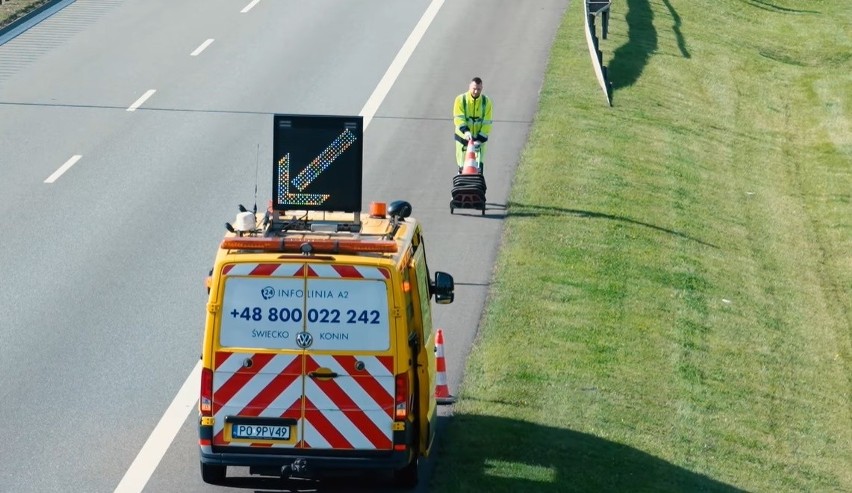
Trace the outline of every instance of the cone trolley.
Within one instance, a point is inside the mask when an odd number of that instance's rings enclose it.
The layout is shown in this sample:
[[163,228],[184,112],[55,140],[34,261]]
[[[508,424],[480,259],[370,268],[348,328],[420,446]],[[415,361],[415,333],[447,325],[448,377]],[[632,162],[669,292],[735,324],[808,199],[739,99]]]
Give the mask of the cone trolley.
[[461,173],[453,177],[453,186],[451,191],[452,199],[450,202],[450,213],[454,214],[455,209],[473,209],[481,211],[481,215],[485,215],[486,203],[486,184],[473,142],[469,140],[466,152],[465,162]]

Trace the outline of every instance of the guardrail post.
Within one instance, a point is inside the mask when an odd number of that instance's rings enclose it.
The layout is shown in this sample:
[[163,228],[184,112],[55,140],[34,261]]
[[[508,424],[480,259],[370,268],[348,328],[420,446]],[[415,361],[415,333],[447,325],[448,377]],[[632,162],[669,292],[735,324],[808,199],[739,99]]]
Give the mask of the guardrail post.
[[603,64],[603,54],[599,47],[599,40],[596,33],[595,18],[600,15],[602,22],[602,38],[607,39],[609,20],[609,16],[611,5],[611,0],[602,1],[600,0],[586,0],[584,3],[586,18],[586,24],[585,29],[588,47],[598,81],[607,99],[608,104],[612,107],[612,83],[609,81],[607,68]]

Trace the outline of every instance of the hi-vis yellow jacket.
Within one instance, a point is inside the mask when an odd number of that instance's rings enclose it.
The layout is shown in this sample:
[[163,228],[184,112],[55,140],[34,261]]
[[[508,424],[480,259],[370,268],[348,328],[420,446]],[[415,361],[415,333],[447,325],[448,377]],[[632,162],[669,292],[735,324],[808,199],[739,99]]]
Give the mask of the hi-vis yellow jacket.
[[453,112],[454,117],[455,135],[456,140],[466,146],[467,142],[464,138],[464,133],[469,130],[474,138],[482,143],[487,142],[493,124],[492,115],[493,105],[491,99],[484,94],[475,99],[468,92],[459,95],[455,98]]

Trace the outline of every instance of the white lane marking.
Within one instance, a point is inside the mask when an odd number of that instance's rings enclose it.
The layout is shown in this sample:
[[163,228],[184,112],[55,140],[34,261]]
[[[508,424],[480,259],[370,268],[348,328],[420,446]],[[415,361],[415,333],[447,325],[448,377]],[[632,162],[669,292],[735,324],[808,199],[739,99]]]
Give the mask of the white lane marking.
[[215,40],[211,38],[205,41],[197,48],[189,55],[191,56],[197,56],[211,44]]
[[364,120],[363,129],[366,129],[412,54],[423,37],[426,31],[444,3],[444,0],[433,0],[401,48],[360,113]]
[[70,158],[52,174],[47,178],[43,182],[49,184],[54,182],[63,174],[77,162],[81,159],[82,155],[74,155]]
[[260,0],[252,0],[248,5],[241,10],[241,13],[246,13],[251,10],[254,6],[258,4]]
[[200,359],[187,379],[183,384],[172,402],[156,426],[115,490],[115,493],[129,493],[142,491],[192,410],[196,409],[199,393],[200,377],[202,365]]
[[157,91],[154,89],[150,89],[138,99],[129,107],[125,110],[130,112],[134,111],[138,108],[149,98]]
[[[201,367],[200,361],[183,385],[174,400],[126,473],[114,493],[137,492],[142,491],[162,458],[168,450],[184,421],[196,404],[198,397]],[[433,0],[390,66],[360,113],[365,118],[364,129],[366,128],[379,106],[386,96],[440,8],[444,4],[444,0]],[[254,1],[243,10],[246,11],[255,5],[259,0]]]

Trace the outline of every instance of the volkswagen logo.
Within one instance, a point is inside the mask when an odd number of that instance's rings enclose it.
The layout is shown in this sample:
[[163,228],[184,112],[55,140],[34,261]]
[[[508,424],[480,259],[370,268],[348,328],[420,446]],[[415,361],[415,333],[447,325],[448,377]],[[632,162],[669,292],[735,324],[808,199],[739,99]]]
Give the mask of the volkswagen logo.
[[313,336],[308,332],[302,331],[304,332],[299,332],[296,336],[296,342],[299,347],[305,349],[311,346],[313,342]]

